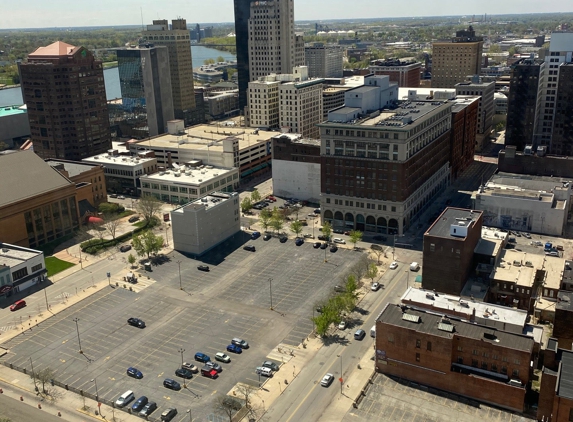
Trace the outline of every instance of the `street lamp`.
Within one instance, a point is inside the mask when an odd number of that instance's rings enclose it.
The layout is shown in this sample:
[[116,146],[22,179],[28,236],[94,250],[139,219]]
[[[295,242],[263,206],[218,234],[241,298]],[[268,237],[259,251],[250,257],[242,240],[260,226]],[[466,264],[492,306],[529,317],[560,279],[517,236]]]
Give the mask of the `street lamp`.
[[82,354],[83,354],[82,348],[81,345],[80,337],[79,332],[79,325],[78,327],[79,317],[78,319],[77,317],[72,320],[76,323],[77,334],[79,347],[79,353]]
[[[183,353],[185,352],[185,349],[181,348],[179,348],[179,352],[181,355],[181,369],[183,366],[184,361],[183,357]],[[186,378],[184,377],[183,379],[184,383],[183,387],[186,388]]]
[[181,261],[176,261],[176,262],[178,265],[179,273],[180,289],[181,290],[183,290],[182,285],[181,272],[180,267]]
[[95,378],[90,380],[92,381],[90,382],[94,382],[95,383],[96,393],[96,401],[100,402],[99,401],[99,396],[97,384],[97,379]]
[[33,366],[32,358],[30,356],[30,360],[32,372],[34,383],[36,393],[38,391],[38,387],[37,387],[35,374]]
[[191,409],[188,409],[187,412],[189,415],[189,421],[192,422],[192,414]]
[[269,278],[269,282],[270,296],[270,310],[273,310],[272,297],[272,278]]

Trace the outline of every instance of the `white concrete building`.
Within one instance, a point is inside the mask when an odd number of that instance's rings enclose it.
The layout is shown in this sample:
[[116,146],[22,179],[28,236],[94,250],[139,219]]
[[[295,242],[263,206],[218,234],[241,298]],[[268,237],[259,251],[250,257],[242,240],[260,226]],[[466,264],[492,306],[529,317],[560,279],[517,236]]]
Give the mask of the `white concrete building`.
[[477,129],[475,150],[478,152],[482,151],[484,147],[487,143],[493,129],[493,119],[495,112],[494,98],[495,88],[495,82],[483,82],[478,75],[472,77],[471,81],[459,83],[455,85],[456,95],[473,96],[479,96]]
[[238,193],[214,193],[175,209],[171,213],[174,249],[186,253],[196,256],[200,256],[240,231],[240,202]]
[[29,288],[43,281],[46,277],[47,271],[45,265],[44,255],[42,251],[22,247],[5,243],[0,243],[0,297],[7,294],[11,294],[19,292]]
[[336,44],[326,44],[316,42],[305,46],[305,63],[309,70],[309,76],[313,78],[343,78],[343,51],[342,47]]
[[557,236],[561,236],[567,220],[568,211],[570,206],[572,182],[564,179],[540,176],[530,176],[507,173],[499,173],[493,175],[491,179],[473,195],[474,208],[484,212],[483,223],[485,225],[509,229]]
[[162,201],[177,204],[184,204],[215,192],[233,192],[239,188],[239,173],[238,168],[225,168],[215,167],[208,165],[201,165],[197,167],[175,165],[176,168],[141,177],[141,188],[142,196],[153,196]]
[[248,87],[248,98],[250,122],[250,126],[263,129],[279,128],[279,87],[282,75],[269,75],[271,76],[261,77],[258,81],[249,82]]

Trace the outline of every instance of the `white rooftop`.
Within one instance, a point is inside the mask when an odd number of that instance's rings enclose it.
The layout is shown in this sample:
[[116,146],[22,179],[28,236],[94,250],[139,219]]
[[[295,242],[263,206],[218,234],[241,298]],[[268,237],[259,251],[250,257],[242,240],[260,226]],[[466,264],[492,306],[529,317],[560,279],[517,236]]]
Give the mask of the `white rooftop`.
[[156,158],[151,158],[134,156],[118,155],[100,154],[95,156],[94,156],[83,159],[82,161],[90,163],[109,164],[113,164],[132,167],[136,166],[152,161],[156,160]]
[[238,170],[235,168],[228,168],[216,167],[209,165],[202,165],[198,167],[192,167],[181,165],[174,168],[149,175],[140,176],[141,181],[157,182],[166,181],[176,182],[184,184],[194,184],[199,185],[217,177],[225,175],[230,175]]
[[0,266],[3,265],[10,267],[14,267],[30,259],[43,254],[43,252],[31,249],[13,245],[5,243],[0,243]]
[[238,194],[234,192],[232,193],[227,193],[215,192],[198,199],[197,199],[182,206],[173,210],[172,213],[182,214],[189,211],[193,212],[205,208],[213,207],[235,198],[238,198]]

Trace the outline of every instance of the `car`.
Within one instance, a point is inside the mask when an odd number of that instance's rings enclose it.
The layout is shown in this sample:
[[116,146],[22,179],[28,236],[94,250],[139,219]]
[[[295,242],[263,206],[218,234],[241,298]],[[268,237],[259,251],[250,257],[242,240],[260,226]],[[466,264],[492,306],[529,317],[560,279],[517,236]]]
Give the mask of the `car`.
[[420,267],[420,265],[416,262],[412,262],[410,266],[410,271],[418,271]]
[[327,242],[323,242],[320,246],[320,249],[327,249],[328,245],[328,243]]
[[111,198],[116,198],[119,196],[116,194],[112,194],[114,193],[107,195]]
[[268,368],[275,372],[279,370],[280,368],[275,362],[269,361],[264,361],[261,366],[264,367]]
[[280,242],[283,243],[287,242],[288,238],[286,236],[282,236],[281,238],[280,236]]
[[315,237],[311,234],[305,234],[304,233],[303,238],[308,238],[312,239]]
[[162,412],[160,419],[163,422],[168,422],[172,420],[177,414],[178,413],[176,408],[168,408]]
[[243,247],[244,250],[252,252],[255,252],[256,250],[255,246],[251,245],[247,245]]
[[320,383],[322,387],[329,387],[332,382],[333,382],[334,378],[334,376],[330,373],[326,373],[328,374],[325,374]]
[[342,293],[346,292],[346,288],[343,286],[338,285],[334,286],[334,288],[335,293],[336,292],[340,292]]
[[319,235],[318,238],[318,240],[327,241],[329,240],[327,236],[323,235]]
[[381,286],[378,282],[374,282],[371,286],[371,290],[374,291],[378,291]]
[[336,245],[332,245],[331,249],[330,247],[330,252],[334,253],[335,252],[339,249],[338,248]]
[[321,209],[319,208],[316,209],[315,208],[313,212],[316,214],[320,214],[321,213]]
[[393,270],[397,268],[398,267],[398,263],[394,261],[388,266],[390,267],[388,268]]
[[544,253],[548,256],[560,257],[558,256],[560,256],[558,251],[553,250],[553,251],[548,252]]
[[524,233],[524,237],[528,238],[526,239],[531,239],[531,235],[528,233]]
[[197,266],[197,268],[199,271],[209,272],[210,270],[209,266],[205,265],[201,265]]
[[342,319],[338,325],[338,329],[342,330],[346,330],[345,329],[347,325],[346,321],[343,320]]
[[361,329],[358,329],[354,334],[354,339],[358,340],[362,340],[365,336],[365,331]]
[[344,233],[342,234],[346,235],[350,235],[350,231],[344,231]]
[[139,216],[135,215],[131,217],[128,220],[129,223],[133,223],[138,221],[140,218]]
[[230,363],[231,361],[230,357],[226,354],[221,352],[219,352],[215,354],[215,360],[226,363]]
[[142,372],[138,370],[139,369],[133,367],[129,367],[126,372],[127,372],[127,375],[137,379],[139,379],[143,378],[143,376]]
[[249,343],[244,340],[240,338],[233,338],[231,342],[231,343],[240,347],[243,349],[248,349],[249,347]]
[[117,199],[125,200],[126,199],[125,196],[121,195],[120,195],[116,197],[118,198]]
[[193,373],[197,373],[198,371],[198,367],[195,365],[191,363],[186,362],[182,364],[182,368],[186,369]]
[[317,249],[320,248],[321,244],[321,242],[314,242],[313,244],[313,248]]
[[132,246],[130,245],[122,245],[119,249],[122,253],[126,252],[132,249]]
[[271,239],[271,235],[267,234],[265,234],[263,238],[264,241],[267,241]]
[[22,308],[26,306],[26,301],[24,300],[19,300],[15,302],[10,306],[10,311],[15,311]]
[[146,325],[144,321],[138,318],[130,317],[127,321],[128,324],[135,327],[140,328],[145,328]]
[[139,412],[148,402],[148,398],[145,396],[140,396],[142,397],[138,398],[132,406],[132,411],[134,411]]
[[346,244],[345,240],[341,238],[334,238],[333,241],[335,243],[342,244]]
[[261,233],[257,231],[254,231],[251,235],[251,239],[255,240],[256,239],[260,237],[261,235]]
[[147,404],[143,407],[139,413],[139,416],[145,417],[150,415],[151,413],[157,409],[157,405],[156,402],[147,402]]
[[508,240],[508,242],[512,243],[516,243],[516,238],[512,236],[513,237],[509,237]]
[[135,399],[133,391],[129,390],[124,393],[116,400],[115,405],[120,408],[124,407],[130,402]]
[[217,371],[217,372],[221,372],[222,371],[222,367],[218,364],[214,362],[210,361],[206,361],[208,362],[205,362],[205,367],[208,367]]
[[163,386],[169,389],[176,390],[180,390],[181,387],[179,383],[173,379],[167,378],[163,380]]
[[262,367],[256,367],[256,374],[267,377],[271,377],[273,376],[273,372],[270,368],[260,366]]
[[242,349],[241,347],[234,344],[229,344],[226,349],[229,352],[237,354],[241,354],[242,353]]
[[179,368],[175,371],[175,375],[179,377],[187,379],[191,379],[192,377],[192,372],[189,370],[185,368]]
[[296,246],[301,246],[304,242],[305,241],[301,238],[296,238],[295,243]]
[[197,352],[194,357],[195,360],[204,363],[210,361],[211,359],[209,356],[203,353],[199,352]]
[[345,232],[341,229],[335,229],[332,231],[336,234],[342,234]]
[[385,236],[377,235],[373,237],[374,240],[379,241],[387,241],[387,237]]

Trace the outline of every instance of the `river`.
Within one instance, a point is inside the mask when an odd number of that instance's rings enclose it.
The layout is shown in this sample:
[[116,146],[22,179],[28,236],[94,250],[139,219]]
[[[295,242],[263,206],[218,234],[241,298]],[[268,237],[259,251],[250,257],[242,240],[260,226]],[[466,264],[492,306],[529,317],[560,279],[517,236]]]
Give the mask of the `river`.
[[[202,46],[191,46],[192,53],[193,65],[197,67],[203,64],[206,59],[216,59],[220,56],[227,60],[236,60],[236,56],[230,53]],[[121,98],[121,94],[118,67],[113,68],[104,70],[104,78],[105,82],[107,99]],[[18,86],[17,88],[3,89],[0,90],[0,106],[19,105],[23,104],[21,89]]]

